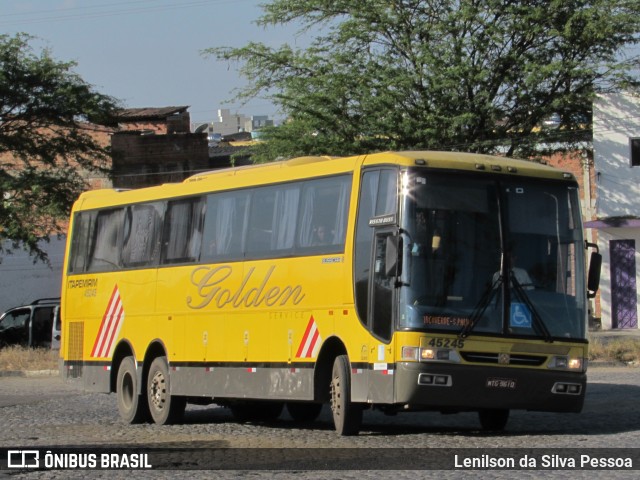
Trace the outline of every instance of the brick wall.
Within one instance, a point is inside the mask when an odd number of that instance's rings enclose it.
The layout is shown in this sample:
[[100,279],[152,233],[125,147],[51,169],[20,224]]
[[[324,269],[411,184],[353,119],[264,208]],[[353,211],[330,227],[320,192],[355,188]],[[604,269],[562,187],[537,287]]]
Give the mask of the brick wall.
[[208,148],[206,134],[142,135],[138,132],[122,132],[112,135],[113,168],[113,188],[137,188],[171,182],[179,182],[199,171],[203,171],[209,168]]
[[[584,222],[596,219],[596,203],[597,193],[596,174],[593,159],[593,154],[591,150],[588,151],[578,151],[562,153],[557,153],[544,159],[546,163],[557,168],[571,173],[576,177],[579,187],[579,191],[582,210],[582,217]],[[598,293],[593,302],[592,308],[592,315],[599,318],[601,315],[601,309],[600,294]],[[585,238],[588,242],[597,244],[597,235],[598,233],[596,229],[585,229]]]

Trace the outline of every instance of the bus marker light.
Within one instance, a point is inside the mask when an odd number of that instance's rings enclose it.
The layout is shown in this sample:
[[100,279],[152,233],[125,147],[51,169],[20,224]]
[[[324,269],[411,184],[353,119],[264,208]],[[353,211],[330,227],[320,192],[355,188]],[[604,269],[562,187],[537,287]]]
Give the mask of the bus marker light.
[[402,359],[405,360],[411,360],[415,361],[418,360],[419,348],[417,347],[407,346],[403,346],[402,349]]

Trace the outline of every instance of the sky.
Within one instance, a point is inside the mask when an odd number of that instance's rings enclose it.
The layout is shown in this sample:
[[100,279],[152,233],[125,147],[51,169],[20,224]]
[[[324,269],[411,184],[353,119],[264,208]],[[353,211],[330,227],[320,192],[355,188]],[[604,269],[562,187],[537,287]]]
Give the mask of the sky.
[[203,49],[222,46],[240,47],[253,40],[275,46],[285,43],[295,44],[296,30],[292,27],[258,27],[254,21],[262,14],[259,0],[0,0],[0,34],[13,35],[21,31],[38,38],[33,47],[47,47],[56,61],[76,61],[75,72],[99,92],[119,99],[125,108],[179,106],[188,105],[192,123],[203,123],[217,119],[217,109],[224,108],[247,115],[267,115],[277,118],[277,109],[265,99],[255,99],[245,106],[238,102],[226,103],[234,98],[233,90],[247,81],[238,74],[238,64],[218,61],[200,54]]

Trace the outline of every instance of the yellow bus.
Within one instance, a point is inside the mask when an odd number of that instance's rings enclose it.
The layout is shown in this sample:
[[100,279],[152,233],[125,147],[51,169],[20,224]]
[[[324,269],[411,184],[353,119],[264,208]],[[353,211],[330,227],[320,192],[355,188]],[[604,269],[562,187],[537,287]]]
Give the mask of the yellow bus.
[[483,429],[504,429],[511,409],[565,412],[580,412],[585,395],[587,358],[587,296],[585,252],[576,180],[571,174],[535,163],[473,154],[432,152],[388,152],[344,158],[309,157],[195,175],[181,183],[127,191],[102,190],[83,193],[73,207],[63,277],[61,375],[91,391],[116,392],[119,413],[126,422],[152,421],[163,424],[181,421],[187,403],[214,403],[228,407],[240,420],[275,419],[285,406],[293,420],[312,421],[329,402],[337,432],[343,435],[358,434],[364,409],[375,408],[390,414],[407,411],[478,412]]

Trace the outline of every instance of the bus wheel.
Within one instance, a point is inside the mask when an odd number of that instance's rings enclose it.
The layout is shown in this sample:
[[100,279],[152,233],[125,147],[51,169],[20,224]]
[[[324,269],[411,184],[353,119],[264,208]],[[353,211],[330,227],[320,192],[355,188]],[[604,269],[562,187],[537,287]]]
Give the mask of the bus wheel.
[[479,411],[479,418],[482,429],[488,431],[503,431],[506,425],[510,414],[509,409],[485,409]]
[[186,406],[186,397],[171,396],[170,391],[170,379],[166,357],[157,357],[152,362],[148,373],[147,390],[147,394],[149,410],[155,423],[162,425],[175,423],[181,420]]
[[334,423],[336,431],[341,435],[356,435],[359,431],[362,420],[362,408],[352,403],[350,397],[350,377],[349,362],[346,355],[341,355],[336,358],[333,366],[332,375],[330,386],[330,400]]
[[123,359],[118,369],[116,390],[117,396],[117,403],[120,416],[125,422],[133,424],[146,422],[149,418],[149,412],[146,395],[138,395],[138,379],[136,371],[135,360],[131,355]]
[[304,403],[292,402],[287,404],[287,411],[294,421],[303,422],[311,422],[315,420],[319,415],[322,409],[323,404],[319,403]]

